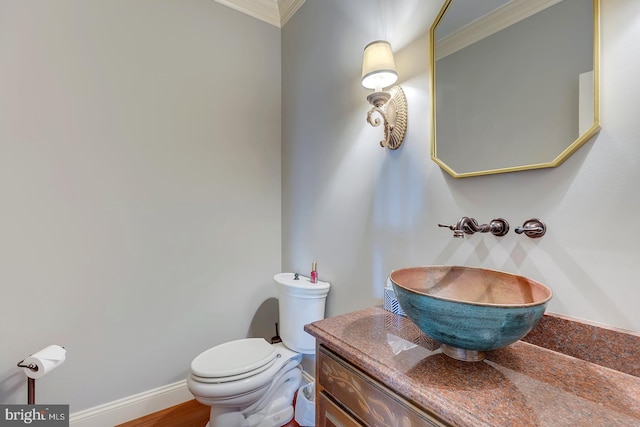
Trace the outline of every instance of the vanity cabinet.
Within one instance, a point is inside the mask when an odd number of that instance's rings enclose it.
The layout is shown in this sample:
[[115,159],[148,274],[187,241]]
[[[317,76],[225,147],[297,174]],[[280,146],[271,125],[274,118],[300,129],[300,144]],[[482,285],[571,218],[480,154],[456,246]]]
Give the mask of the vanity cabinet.
[[[316,425],[336,427],[372,426],[389,427],[445,426],[468,427],[486,427],[519,426],[526,427],[589,426],[640,426],[640,375],[636,369],[640,339],[639,335],[569,322],[563,318],[544,324],[541,333],[548,334],[544,340],[562,339],[562,345],[566,345],[566,337],[571,337],[571,352],[606,361],[598,364],[571,355],[523,341],[518,341],[504,348],[489,352],[484,361],[471,363],[457,361],[445,355],[430,342],[415,334],[415,326],[407,318],[388,312],[379,306],[328,318],[305,325],[305,331],[316,338]],[[615,349],[615,359],[603,359],[603,348]],[[624,357],[627,373],[615,367],[620,357]],[[584,350],[593,347],[593,353]]]
[[316,426],[345,427],[373,426],[380,427],[438,427],[450,425],[441,421],[434,415],[417,406],[400,396],[341,357],[324,346],[320,344],[317,349],[316,372]]
[[319,393],[317,401],[317,409],[316,426],[341,427],[361,427],[361,424],[347,412],[340,407],[331,397],[324,393]]

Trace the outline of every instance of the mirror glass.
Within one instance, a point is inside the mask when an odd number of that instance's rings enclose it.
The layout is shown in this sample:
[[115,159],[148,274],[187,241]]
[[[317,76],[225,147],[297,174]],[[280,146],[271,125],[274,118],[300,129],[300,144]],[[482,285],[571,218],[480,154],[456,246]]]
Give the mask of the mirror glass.
[[431,29],[432,159],[455,178],[557,166],[599,131],[599,0],[447,0]]

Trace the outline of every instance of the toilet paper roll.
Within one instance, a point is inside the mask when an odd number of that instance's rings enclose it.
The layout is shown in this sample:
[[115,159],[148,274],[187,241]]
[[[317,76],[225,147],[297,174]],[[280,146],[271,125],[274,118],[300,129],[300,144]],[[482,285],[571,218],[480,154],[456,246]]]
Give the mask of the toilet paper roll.
[[33,366],[35,369],[27,368],[23,368],[23,370],[28,377],[35,379],[40,378],[59,366],[65,361],[66,355],[66,351],[64,348],[57,345],[50,345],[24,359],[21,365]]

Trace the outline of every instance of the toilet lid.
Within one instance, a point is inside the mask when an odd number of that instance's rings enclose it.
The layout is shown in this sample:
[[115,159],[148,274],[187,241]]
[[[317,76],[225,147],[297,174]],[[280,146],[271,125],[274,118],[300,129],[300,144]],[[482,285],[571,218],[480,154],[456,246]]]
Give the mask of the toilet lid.
[[275,359],[276,353],[276,349],[263,338],[248,338],[224,343],[207,350],[196,357],[191,364],[191,371],[193,375],[203,378],[218,378],[234,376],[248,373],[267,366]]

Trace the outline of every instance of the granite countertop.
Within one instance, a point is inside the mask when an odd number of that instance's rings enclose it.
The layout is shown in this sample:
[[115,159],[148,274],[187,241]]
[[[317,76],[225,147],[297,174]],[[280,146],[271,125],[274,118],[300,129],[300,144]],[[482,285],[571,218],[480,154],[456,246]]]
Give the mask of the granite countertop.
[[318,341],[402,396],[435,414],[444,421],[457,426],[608,426],[640,426],[640,378],[635,376],[522,341],[517,342],[503,349],[488,352],[484,361],[474,363],[457,361],[443,354],[407,318],[388,312],[379,306],[315,322],[304,327]]

